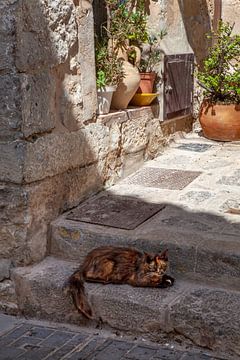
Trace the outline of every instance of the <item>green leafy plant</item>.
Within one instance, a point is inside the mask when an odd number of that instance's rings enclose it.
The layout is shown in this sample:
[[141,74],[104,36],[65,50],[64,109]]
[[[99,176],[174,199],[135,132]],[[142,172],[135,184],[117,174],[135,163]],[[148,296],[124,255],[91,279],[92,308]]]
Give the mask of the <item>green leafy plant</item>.
[[208,56],[204,62],[203,69],[198,71],[197,76],[199,85],[204,88],[204,98],[213,103],[240,103],[240,35],[232,35],[234,25],[220,21],[219,23],[217,32],[208,36],[213,39],[213,45],[211,48]]
[[122,60],[117,57],[117,53],[113,49],[109,50],[106,40],[96,40],[95,51],[96,73],[96,78],[97,88],[100,89],[112,85],[118,85],[118,84],[124,76],[124,73],[122,65]]
[[105,0],[108,11],[108,24],[107,29],[108,37],[113,40],[116,48],[123,48],[127,46],[127,41],[132,45],[138,45],[143,42],[147,41],[147,17],[145,13],[145,0]]
[[162,51],[160,48],[160,41],[167,35],[167,31],[166,30],[162,30],[159,34],[155,35],[148,35],[147,38],[147,44],[143,46],[142,47],[142,54],[139,69],[140,72],[150,72],[154,71],[155,66],[159,64],[162,58]]

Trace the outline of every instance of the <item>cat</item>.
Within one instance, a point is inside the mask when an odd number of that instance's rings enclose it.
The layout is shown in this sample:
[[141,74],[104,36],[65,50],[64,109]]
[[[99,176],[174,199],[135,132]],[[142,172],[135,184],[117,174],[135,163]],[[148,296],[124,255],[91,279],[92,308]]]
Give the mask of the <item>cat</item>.
[[158,254],[151,254],[139,251],[137,249],[121,247],[106,246],[95,248],[95,249],[88,253],[82,265],[72,274],[64,285],[63,289],[66,294],[70,294],[77,310],[89,319],[93,319],[93,313],[84,290],[84,281],[97,282],[105,284],[111,283],[118,284],[127,284],[138,287],[165,287],[172,286],[174,282],[173,278],[165,274],[168,264],[168,249]]

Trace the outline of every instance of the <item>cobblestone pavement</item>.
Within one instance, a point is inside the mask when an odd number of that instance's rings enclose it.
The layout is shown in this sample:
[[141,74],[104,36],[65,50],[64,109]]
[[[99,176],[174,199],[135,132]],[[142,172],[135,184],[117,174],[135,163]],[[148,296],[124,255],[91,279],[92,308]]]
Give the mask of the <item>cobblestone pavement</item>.
[[30,359],[37,360],[41,360],[45,359],[52,360],[59,360],[63,359],[76,360],[140,360],[204,360],[225,359],[222,357],[216,357],[204,351],[183,349],[172,346],[162,346],[146,342],[140,339],[133,341],[128,338],[114,337],[101,331],[90,332],[86,329],[74,328],[70,326],[64,327],[61,325],[49,325],[48,323],[29,321],[22,319],[15,320],[11,317],[0,314],[0,360],[14,360],[12,359],[26,360]]

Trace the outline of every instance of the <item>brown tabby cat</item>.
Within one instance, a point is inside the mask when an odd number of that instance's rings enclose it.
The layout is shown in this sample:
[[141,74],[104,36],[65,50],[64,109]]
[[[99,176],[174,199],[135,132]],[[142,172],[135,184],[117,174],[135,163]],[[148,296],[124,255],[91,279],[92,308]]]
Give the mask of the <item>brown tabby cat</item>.
[[79,312],[83,314],[88,318],[92,318],[92,310],[87,299],[84,288],[84,280],[94,282],[122,284],[127,284],[138,287],[165,287],[172,286],[174,282],[173,278],[165,274],[167,269],[168,261],[167,250],[159,254],[151,255],[153,254],[143,253],[135,249],[121,247],[105,246],[92,250],[86,257],[81,267],[72,274],[64,286],[64,291],[70,294],[73,300],[75,306]]

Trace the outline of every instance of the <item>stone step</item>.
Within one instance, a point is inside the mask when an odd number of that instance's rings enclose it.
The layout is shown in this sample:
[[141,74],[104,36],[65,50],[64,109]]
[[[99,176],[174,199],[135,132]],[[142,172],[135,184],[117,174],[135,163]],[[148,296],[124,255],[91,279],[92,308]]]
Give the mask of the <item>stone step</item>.
[[[240,356],[240,313],[239,309],[240,297],[240,292],[235,289],[226,286],[226,288],[217,286],[206,281],[193,282],[182,278],[177,280],[173,287],[168,289],[136,288],[126,285],[114,285],[86,284],[88,295],[93,307],[95,319],[102,319],[104,326],[109,326],[114,329],[144,336],[156,341],[179,338],[184,342],[189,340],[195,344],[222,352],[226,351],[229,355]],[[13,271],[13,275],[18,296],[20,309],[25,316],[43,318],[50,320],[75,323],[80,325],[95,326],[97,322],[86,320],[74,310],[71,300],[63,294],[61,289],[64,281],[77,266],[76,263],[60,260],[49,256],[39,264],[27,267],[17,268]]]
[[125,246],[135,247],[142,250],[150,252],[157,252],[168,247],[171,270],[174,275],[179,274],[203,275],[214,279],[231,281],[239,283],[240,271],[240,228],[239,223],[230,223],[224,218],[220,216],[208,213],[190,211],[179,206],[165,204],[165,208],[135,229],[131,230],[121,229],[76,221],[68,220],[66,213],[51,224],[51,255],[63,259],[81,262],[87,253],[95,247],[104,245]]

